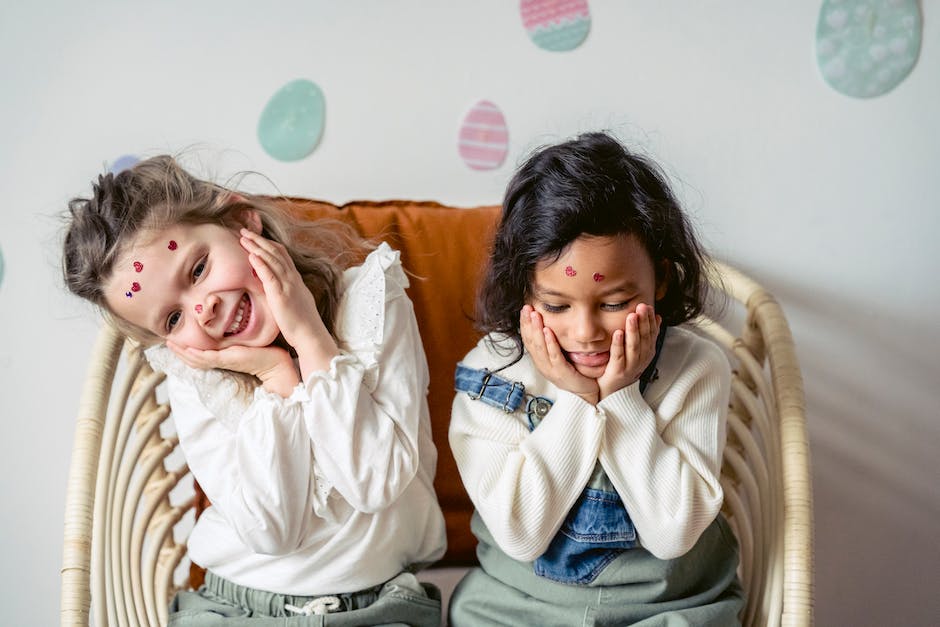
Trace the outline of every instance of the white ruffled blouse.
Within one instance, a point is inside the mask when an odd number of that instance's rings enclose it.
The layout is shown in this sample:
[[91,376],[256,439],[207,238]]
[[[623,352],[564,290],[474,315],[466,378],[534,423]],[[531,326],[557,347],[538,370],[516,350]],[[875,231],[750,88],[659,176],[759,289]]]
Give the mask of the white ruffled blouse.
[[384,582],[410,566],[439,560],[446,546],[444,520],[433,489],[436,460],[427,403],[428,369],[411,303],[404,290],[409,284],[396,252],[383,242],[360,266],[345,271],[335,333],[341,351],[326,371],[312,372],[287,399],[258,387],[251,396],[242,392],[236,380],[223,371],[191,369],[162,344],[145,351],[153,368],[166,373],[175,426],[189,467],[213,505],[197,521],[189,540],[189,555],[196,563],[240,585],[291,595],[317,595],[356,591]]

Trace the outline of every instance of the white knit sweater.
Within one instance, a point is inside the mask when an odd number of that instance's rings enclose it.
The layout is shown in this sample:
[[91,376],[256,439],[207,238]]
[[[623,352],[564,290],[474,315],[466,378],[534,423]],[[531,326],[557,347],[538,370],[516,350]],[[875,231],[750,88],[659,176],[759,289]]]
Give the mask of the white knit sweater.
[[198,520],[188,542],[191,559],[216,574],[244,586],[285,594],[318,595],[356,591],[382,583],[411,565],[439,560],[446,546],[444,520],[433,489],[436,459],[426,398],[428,370],[411,303],[403,289],[409,284],[395,252],[383,243],[358,267],[346,271],[335,331],[342,353],[331,361],[329,371],[313,372],[287,399],[258,388],[246,399],[232,377],[221,371],[190,369],[163,346],[147,350],[152,366],[168,374],[168,391],[180,444],[190,469],[213,504]]
[[[588,481],[598,459],[616,489],[636,527],[640,544],[660,559],[676,558],[689,550],[718,513],[724,497],[719,482],[731,376],[727,358],[716,345],[685,328],[669,328],[657,366],[660,376],[648,386],[644,399],[636,382],[603,399],[595,408],[574,394],[556,388],[538,373],[528,355],[497,374],[503,378],[524,383],[527,393],[555,401],[537,429],[530,433],[523,409],[510,414],[458,392],[454,400],[449,439],[462,479],[475,506],[500,548],[515,560],[530,561],[542,555]],[[497,370],[512,360],[493,350],[484,338],[464,359],[465,366]]]

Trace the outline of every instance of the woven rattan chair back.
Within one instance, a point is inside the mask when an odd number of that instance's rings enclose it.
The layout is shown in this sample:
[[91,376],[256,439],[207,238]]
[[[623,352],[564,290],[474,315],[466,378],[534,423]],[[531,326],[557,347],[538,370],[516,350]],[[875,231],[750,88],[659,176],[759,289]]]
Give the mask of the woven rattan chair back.
[[[158,401],[158,387],[163,377],[150,369],[139,348],[108,326],[102,329],[92,355],[80,405],[67,494],[62,581],[61,625],[88,625],[91,613],[97,626],[166,625],[168,601],[177,590],[188,585],[185,542],[195,504],[189,472],[183,461],[172,463],[178,443],[168,422],[170,407]],[[722,481],[725,494],[725,512],[741,546],[740,577],[749,599],[742,618],[744,625],[811,625],[813,594],[812,502],[802,382],[791,334],[782,310],[769,293],[736,270],[716,263],[713,283],[730,298],[722,317],[699,319],[698,328],[728,351],[734,371]]]

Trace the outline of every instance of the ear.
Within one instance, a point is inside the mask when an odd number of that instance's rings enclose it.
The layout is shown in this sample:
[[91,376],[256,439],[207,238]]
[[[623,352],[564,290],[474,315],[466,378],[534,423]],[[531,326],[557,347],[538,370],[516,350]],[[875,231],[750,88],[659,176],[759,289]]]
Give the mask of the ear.
[[656,286],[655,297],[656,301],[662,300],[666,294],[671,276],[671,270],[672,266],[667,259],[661,261],[660,266],[657,270],[656,275]]
[[245,208],[237,211],[234,216],[238,224],[251,231],[258,234],[262,233],[262,224],[260,215],[256,210]]

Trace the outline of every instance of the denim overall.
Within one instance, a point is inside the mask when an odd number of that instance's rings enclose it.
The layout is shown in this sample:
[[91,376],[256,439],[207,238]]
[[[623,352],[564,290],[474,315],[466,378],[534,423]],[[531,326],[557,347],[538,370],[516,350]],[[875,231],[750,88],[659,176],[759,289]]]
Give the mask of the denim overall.
[[[548,579],[567,584],[590,584],[606,566],[626,550],[638,546],[635,527],[620,497],[598,461],[595,467],[591,479],[568,514],[561,527],[544,553],[532,563],[535,574]],[[509,381],[486,369],[474,369],[457,364],[455,390],[468,393],[472,398],[511,413],[520,408],[524,400],[530,431],[535,429],[550,409],[553,401],[540,397],[526,396],[523,383]],[[664,325],[657,338],[655,356],[639,379],[641,394],[657,375],[656,366],[666,334]]]

